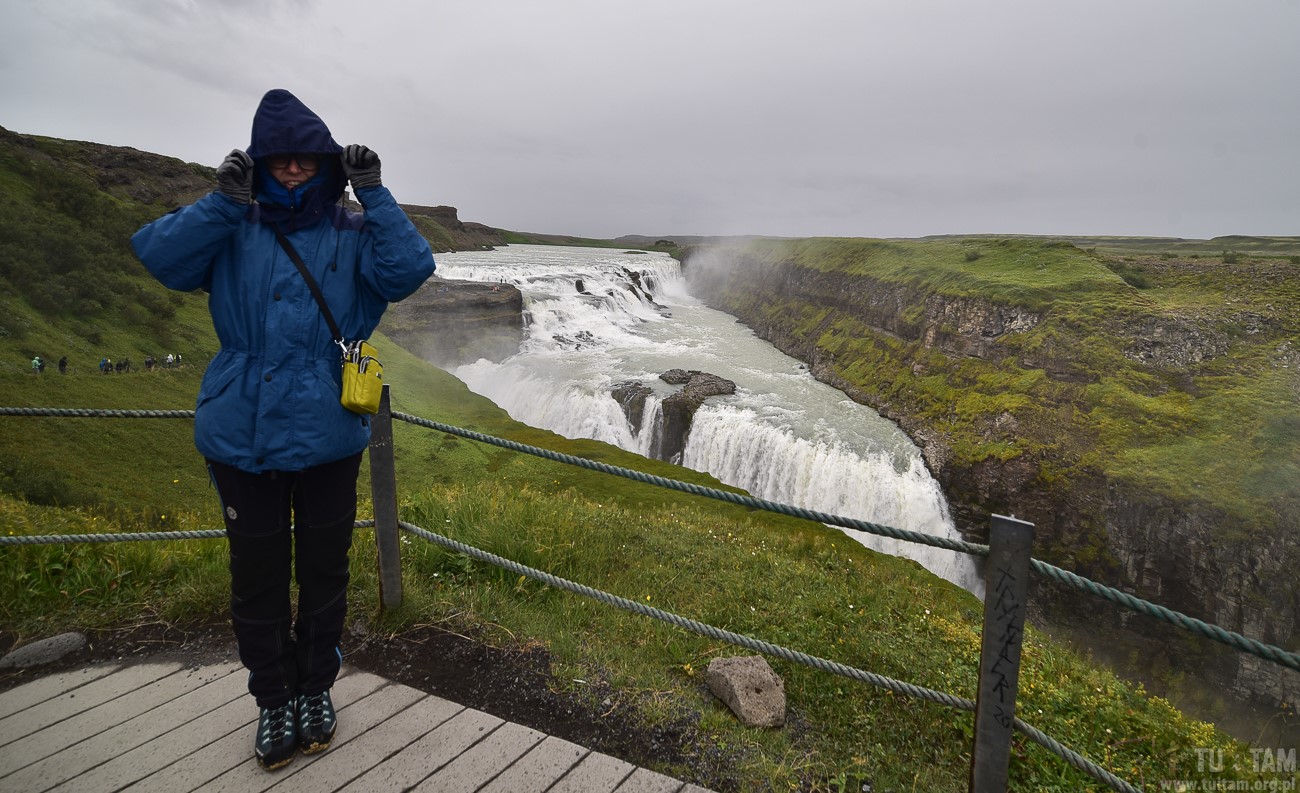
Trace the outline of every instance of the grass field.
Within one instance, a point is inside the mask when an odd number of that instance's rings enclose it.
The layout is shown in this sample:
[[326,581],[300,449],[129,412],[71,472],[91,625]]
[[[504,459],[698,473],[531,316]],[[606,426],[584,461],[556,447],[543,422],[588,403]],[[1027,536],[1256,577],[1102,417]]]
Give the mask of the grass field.
[[[570,580],[745,634],[959,696],[973,697],[980,608],[977,600],[907,561],[879,556],[824,526],[696,498],[398,423],[394,431],[402,519]],[[711,658],[741,651],[532,582],[410,538],[404,539],[406,601],[395,613],[379,614],[371,532],[360,530],[353,560],[354,614],[391,633],[432,622],[504,647],[541,643],[551,652],[555,686],[582,695],[580,680],[608,680],[647,721],[679,720],[689,713],[701,740],[724,751],[730,766],[701,784],[722,784],[729,777],[743,790],[828,789],[844,773],[863,773],[888,790],[965,790],[972,717],[780,661],[772,663],[785,680],[792,726],[780,731],[745,729],[703,689],[703,672]],[[0,505],[0,531],[17,534],[217,528],[215,500],[191,440],[188,420],[2,418],[0,458],[8,461]],[[0,554],[0,623],[7,638],[20,642],[64,630],[160,621],[180,623],[218,618],[228,600],[224,546],[217,540],[164,543],[19,547]],[[1247,767],[1248,749],[1033,632],[1025,646],[1021,712],[1029,722],[1130,780],[1188,776],[1198,748],[1220,747]],[[708,477],[587,441],[572,441],[516,423],[445,373],[416,360],[381,338],[395,410],[579,456],[715,486]],[[199,366],[169,371],[118,375],[0,372],[0,403],[11,406],[188,408],[198,387]],[[1060,791],[1096,789],[1083,776],[1032,744],[1016,743],[1012,773],[1014,789]],[[663,768],[688,778],[699,769]]]

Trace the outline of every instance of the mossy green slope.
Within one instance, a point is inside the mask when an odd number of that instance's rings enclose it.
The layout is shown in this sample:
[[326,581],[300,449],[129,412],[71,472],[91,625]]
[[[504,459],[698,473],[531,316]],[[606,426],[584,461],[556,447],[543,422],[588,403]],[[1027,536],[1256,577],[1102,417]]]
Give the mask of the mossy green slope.
[[[1066,243],[1019,239],[918,242],[818,239],[752,242],[720,294],[721,303],[751,323],[788,338],[809,357],[813,350],[832,360],[832,371],[892,414],[943,437],[958,465],[974,466],[991,459],[1033,458],[1047,483],[1098,474],[1129,480],[1171,498],[1201,500],[1232,518],[1241,532],[1260,533],[1280,526],[1279,515],[1298,515],[1294,482],[1300,470],[1300,359],[1300,266],[1276,258],[1235,263],[1170,261],[1156,255],[1125,260],[1082,251]],[[947,356],[926,335],[926,300],[936,298],[1022,308],[1042,320],[996,339],[996,356]],[[911,291],[915,301],[903,305],[900,333],[882,333],[841,297],[799,294],[797,283],[804,272],[845,278],[845,289],[878,289],[883,285]],[[1208,351],[1185,365],[1156,366],[1134,355],[1134,342],[1160,324],[1188,330]],[[1134,288],[1116,270],[1141,279],[1144,288]],[[961,331],[940,325],[931,330],[949,337]]]

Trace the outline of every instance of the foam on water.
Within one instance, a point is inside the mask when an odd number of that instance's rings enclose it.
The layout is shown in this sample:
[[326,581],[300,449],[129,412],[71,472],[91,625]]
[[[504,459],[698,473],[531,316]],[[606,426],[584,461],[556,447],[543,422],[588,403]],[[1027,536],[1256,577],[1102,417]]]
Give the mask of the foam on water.
[[[498,364],[483,360],[456,368],[454,373],[474,391],[490,398],[517,420],[573,438],[594,438],[643,455],[649,454],[658,406],[676,388],[659,381],[658,375],[669,368],[698,369],[735,381],[737,394],[710,398],[696,414],[680,463],[769,500],[937,536],[958,537],[938,483],[930,475],[917,448],[897,426],[811,377],[803,365],[774,349],[728,315],[707,308],[689,294],[677,262],[664,254],[637,255],[600,249],[512,246],[496,251],[439,255],[439,275],[448,278],[513,284],[524,294],[527,331],[520,353]],[[935,573],[981,596],[983,590],[973,562],[964,555],[849,531],[856,540],[876,550],[914,559]],[[609,391],[615,384],[636,379],[652,388],[640,426],[633,428]]]

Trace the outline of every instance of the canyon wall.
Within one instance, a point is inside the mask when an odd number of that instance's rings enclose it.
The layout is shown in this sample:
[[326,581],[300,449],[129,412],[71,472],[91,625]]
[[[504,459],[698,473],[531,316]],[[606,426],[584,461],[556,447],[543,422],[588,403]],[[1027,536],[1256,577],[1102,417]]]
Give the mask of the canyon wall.
[[[1243,308],[1217,320],[1193,313],[1100,311],[1095,326],[1040,296],[1020,302],[947,289],[921,278],[874,277],[862,267],[815,267],[795,258],[702,248],[688,249],[683,265],[693,293],[738,318],[781,350],[808,363],[813,375],[900,424],[922,448],[932,472],[944,488],[959,529],[972,540],[986,540],[990,514],[1009,514],[1036,524],[1035,556],[1179,611],[1295,652],[1300,646],[1300,599],[1294,574],[1300,554],[1295,498],[1264,498],[1251,518],[1201,497],[1158,492],[1099,463],[1110,428],[1093,426],[1097,385],[1113,373],[1097,366],[1097,356],[1075,355],[1093,339],[1103,338],[1122,354],[1128,378],[1147,377],[1155,391],[1183,388],[1194,399],[1201,366],[1247,344],[1268,351],[1271,366],[1300,368],[1293,351],[1291,318]],[[1034,597],[1043,607],[1040,617],[1088,644],[1125,648],[1134,672],[1146,668],[1172,679],[1191,672],[1199,679],[1271,708],[1300,701],[1300,674],[1230,649],[1084,595],[1039,582]],[[998,401],[998,386],[987,387],[983,401],[971,401],[961,384],[1001,379],[1035,378],[1036,386]],[[953,393],[937,399],[936,380],[951,382]]]

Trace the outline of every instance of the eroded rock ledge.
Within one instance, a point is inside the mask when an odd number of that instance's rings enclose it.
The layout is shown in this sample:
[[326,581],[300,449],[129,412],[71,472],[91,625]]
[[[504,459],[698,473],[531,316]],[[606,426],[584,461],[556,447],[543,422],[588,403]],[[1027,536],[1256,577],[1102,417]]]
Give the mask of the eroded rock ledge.
[[390,306],[380,329],[404,348],[423,359],[445,369],[484,358],[498,362],[518,352],[524,333],[522,294],[512,285],[443,279],[434,276],[410,297]]
[[[682,389],[664,399],[651,429],[652,434],[650,456],[672,462],[679,462],[687,440],[694,414],[708,397],[735,394],[735,383],[719,376],[697,370],[686,370],[674,368],[661,374],[659,379],[671,385],[684,385]],[[654,392],[651,387],[639,381],[626,381],[616,384],[611,390],[611,394],[622,407],[630,424],[637,432],[644,424],[646,400]]]

